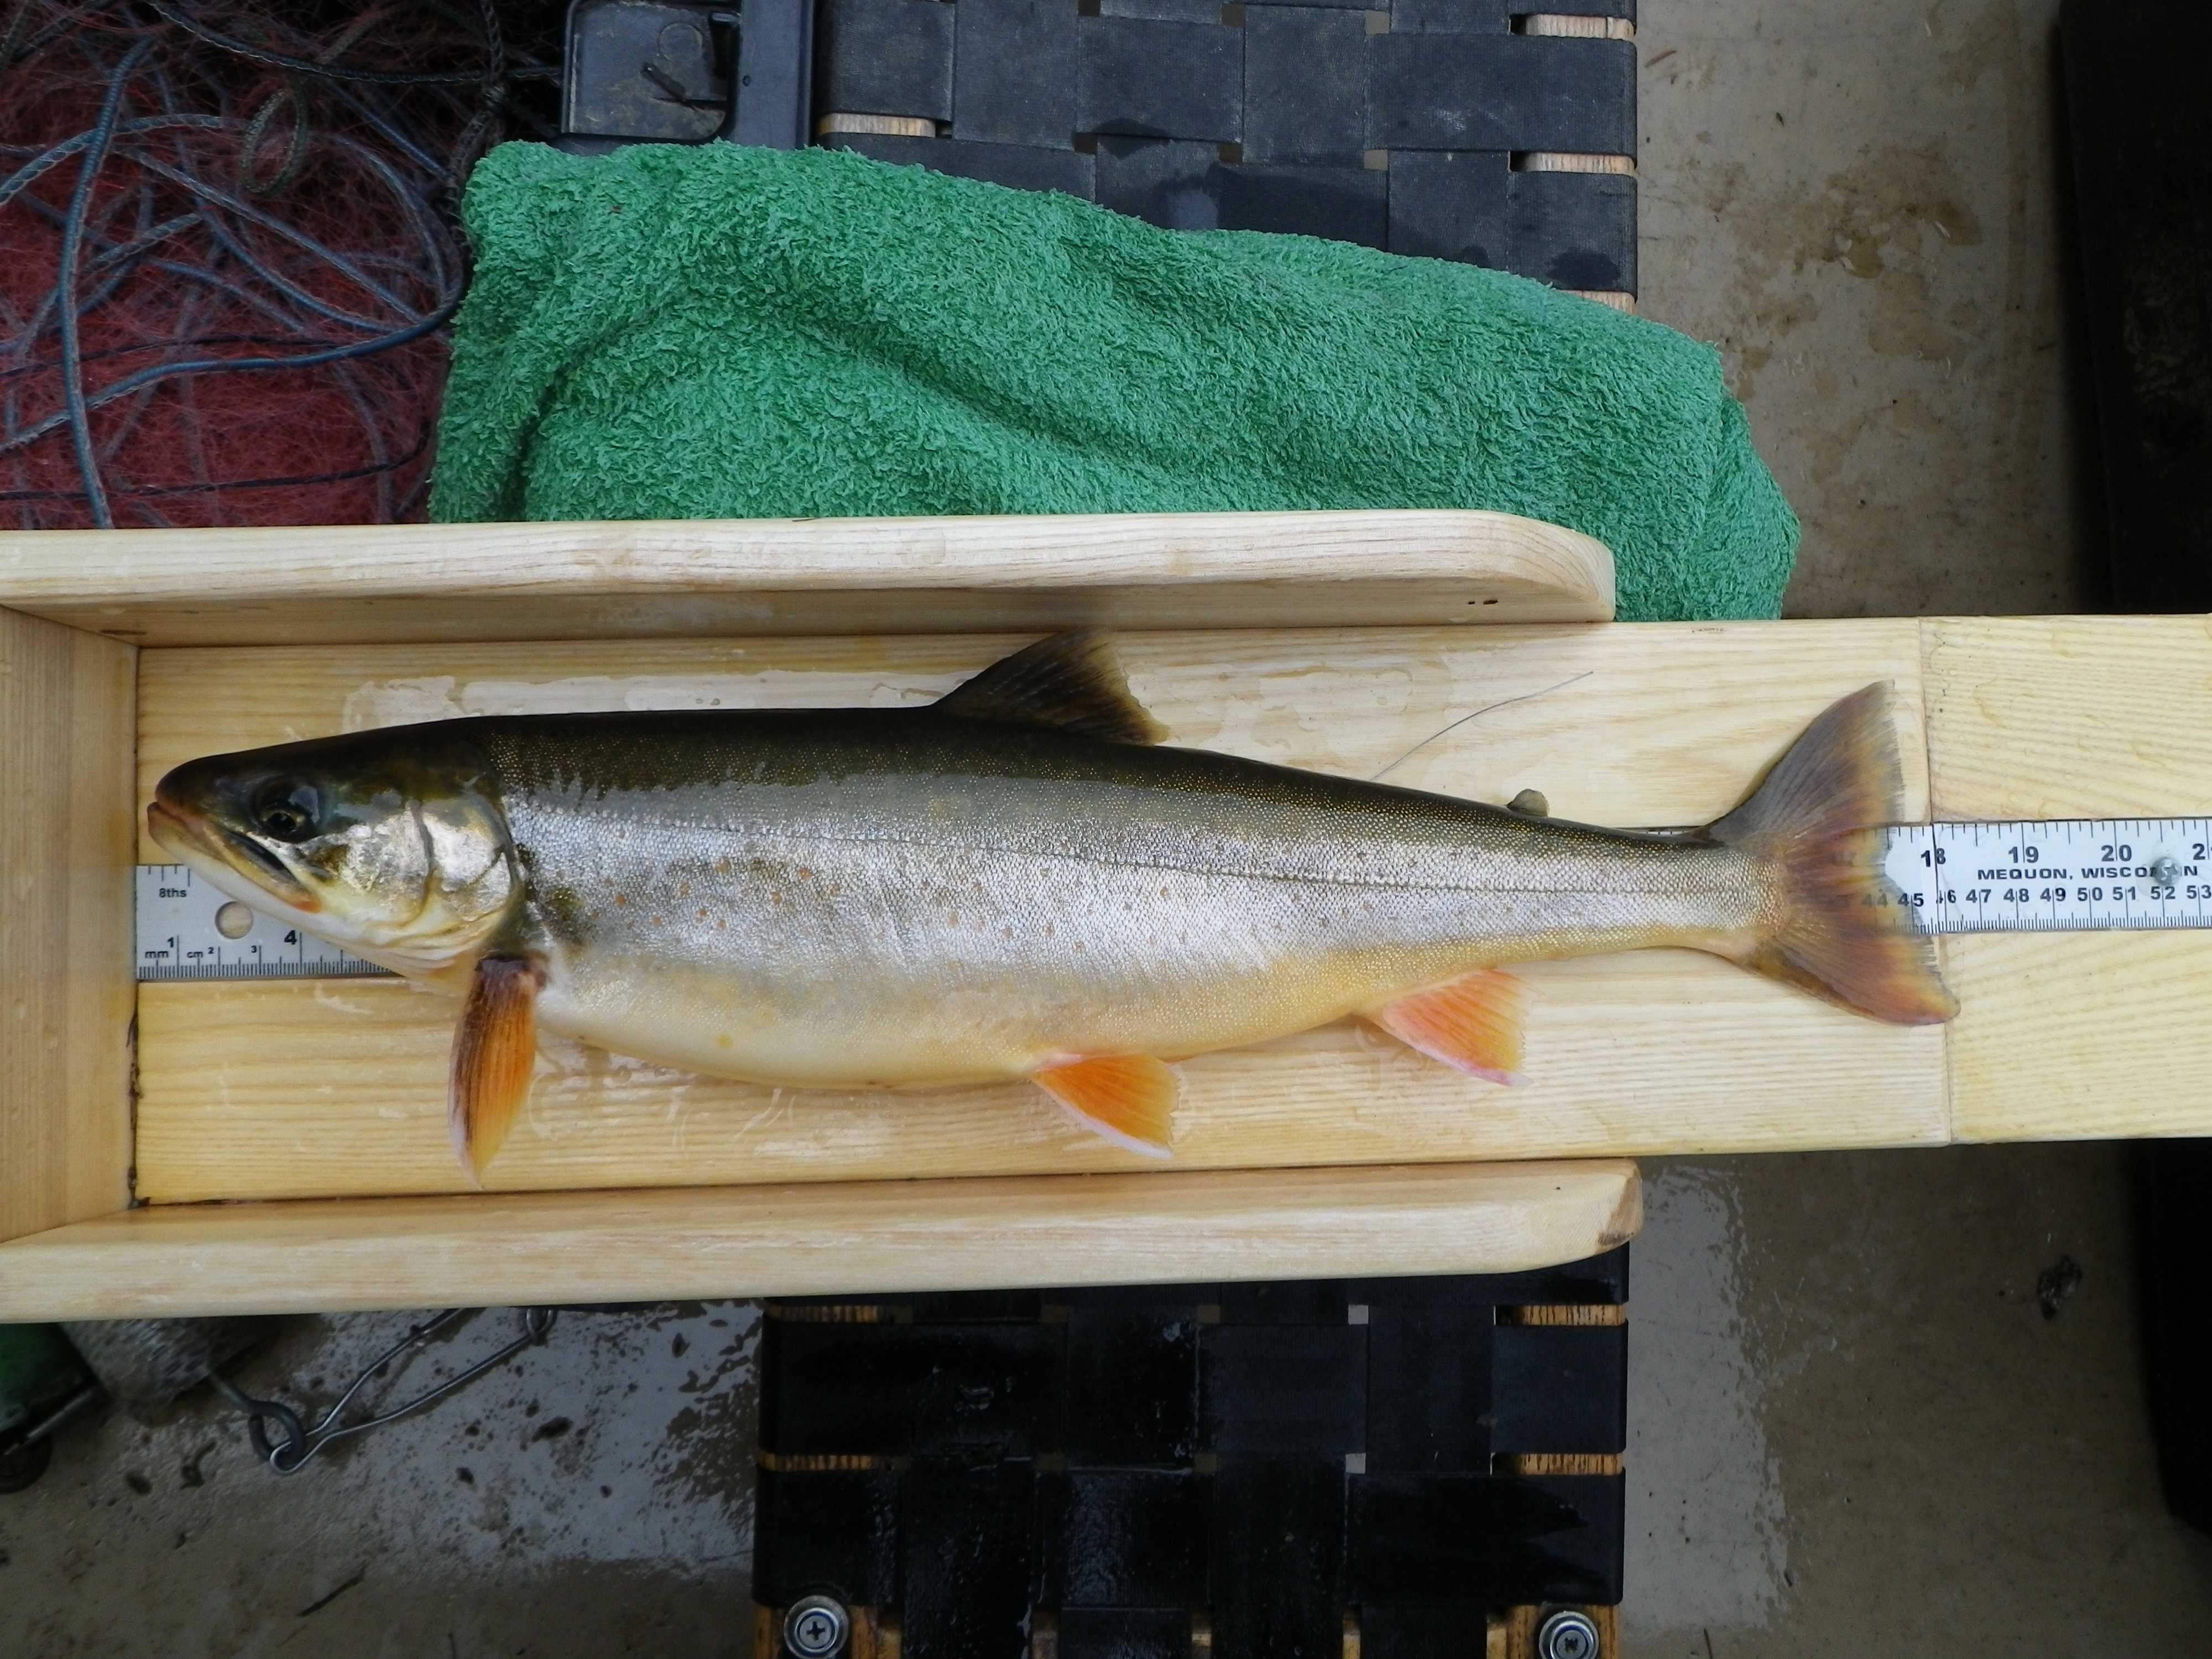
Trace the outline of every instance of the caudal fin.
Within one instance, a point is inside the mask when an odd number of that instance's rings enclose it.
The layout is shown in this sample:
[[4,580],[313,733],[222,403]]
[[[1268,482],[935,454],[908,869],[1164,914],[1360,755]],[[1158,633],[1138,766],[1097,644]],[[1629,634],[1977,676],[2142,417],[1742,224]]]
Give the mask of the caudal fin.
[[1957,1013],[1958,1003],[1942,982],[1931,937],[1917,931],[1882,866],[1887,839],[1882,830],[1902,815],[1902,774],[1893,733],[1890,683],[1877,683],[1834,704],[1816,719],[1741,806],[1708,827],[1714,838],[1779,864],[1783,878],[1781,909],[1746,965],[1873,1018],[1904,1025],[1940,1023]]

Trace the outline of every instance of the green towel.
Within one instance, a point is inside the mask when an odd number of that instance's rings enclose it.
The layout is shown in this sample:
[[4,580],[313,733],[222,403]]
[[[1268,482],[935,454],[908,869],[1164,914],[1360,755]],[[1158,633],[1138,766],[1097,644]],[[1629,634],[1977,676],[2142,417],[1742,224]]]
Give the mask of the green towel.
[[1754,451],[1712,349],[1666,328],[1504,273],[1287,234],[1167,231],[1061,195],[1015,191],[830,150],[638,145],[592,160],[511,143],[476,168],[464,215],[479,262],[457,326],[432,506],[443,521],[1412,507],[1498,509],[1575,527],[1613,548],[1624,619],[1759,617],[1776,615],[1798,539],[1796,520]]

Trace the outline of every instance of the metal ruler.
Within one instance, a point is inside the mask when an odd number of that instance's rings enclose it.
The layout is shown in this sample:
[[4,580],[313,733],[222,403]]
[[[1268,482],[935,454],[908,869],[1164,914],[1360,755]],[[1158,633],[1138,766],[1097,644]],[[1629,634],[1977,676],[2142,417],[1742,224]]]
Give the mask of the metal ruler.
[[1923,931],[1937,933],[2040,931],[2138,930],[2212,927],[2212,817],[1937,823],[1892,830],[1886,866]]
[[361,976],[386,975],[388,971],[228,897],[183,865],[138,866],[136,872],[136,974],[140,981]]
[[[1942,823],[1898,827],[1891,830],[1885,866],[1921,930],[1935,933],[2212,927],[2212,817]],[[384,975],[387,971],[225,896],[179,864],[137,867],[137,977],[142,980],[234,979]]]

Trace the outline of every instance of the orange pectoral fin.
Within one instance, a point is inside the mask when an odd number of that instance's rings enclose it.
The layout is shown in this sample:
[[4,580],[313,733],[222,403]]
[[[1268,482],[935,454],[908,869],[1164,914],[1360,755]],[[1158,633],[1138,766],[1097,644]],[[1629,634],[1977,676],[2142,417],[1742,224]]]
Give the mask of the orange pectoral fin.
[[449,1077],[449,1121],[455,1152],[465,1173],[475,1182],[502,1145],[530,1092],[536,1054],[535,1005],[544,973],[533,963],[507,958],[484,958],[475,965],[455,1035]]
[[1032,1074],[1032,1080],[1058,1101],[1085,1128],[1127,1150],[1156,1158],[1172,1158],[1170,1120],[1177,1095],[1176,1075],[1167,1064],[1149,1055],[1133,1054],[1093,1058],[1048,1068]]
[[1505,1085],[1526,1082],[1520,1072],[1528,994],[1526,984],[1509,973],[1487,969],[1395,1000],[1368,1013],[1365,1018],[1416,1050],[1463,1072]]

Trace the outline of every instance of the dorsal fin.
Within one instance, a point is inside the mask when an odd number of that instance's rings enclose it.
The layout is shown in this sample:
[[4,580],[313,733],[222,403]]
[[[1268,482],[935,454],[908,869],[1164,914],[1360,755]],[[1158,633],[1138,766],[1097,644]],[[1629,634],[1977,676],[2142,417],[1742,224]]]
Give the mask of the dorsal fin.
[[1108,740],[1137,744],[1158,743],[1165,732],[1131,696],[1109,641],[1103,634],[1085,630],[1052,635],[997,662],[941,699],[934,707],[945,713],[968,718],[1054,727]]

